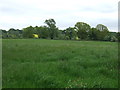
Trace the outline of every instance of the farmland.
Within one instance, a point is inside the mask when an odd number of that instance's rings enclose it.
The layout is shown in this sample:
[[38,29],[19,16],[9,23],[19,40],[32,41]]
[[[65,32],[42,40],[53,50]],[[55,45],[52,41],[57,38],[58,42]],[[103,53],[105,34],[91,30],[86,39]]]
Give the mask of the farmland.
[[33,39],[3,39],[2,44],[2,68],[3,72],[2,70],[3,81],[2,79],[3,88],[117,88],[118,86],[118,72],[117,68],[118,58],[118,46],[117,42],[113,42],[91,41],[81,41],[59,40],[55,40]]

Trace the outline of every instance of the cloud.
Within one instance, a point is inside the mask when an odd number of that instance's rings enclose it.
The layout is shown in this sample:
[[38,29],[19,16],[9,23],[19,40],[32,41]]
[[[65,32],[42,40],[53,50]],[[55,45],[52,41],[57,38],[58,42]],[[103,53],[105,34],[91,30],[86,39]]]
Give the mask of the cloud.
[[38,25],[36,26],[44,25],[45,18],[46,19],[52,18],[56,20],[57,25],[60,29],[64,29],[71,26],[74,26],[76,22],[80,21],[85,22],[89,24],[93,27],[100,23],[104,24],[112,31],[117,31],[117,23],[118,15],[117,17],[118,5],[118,0],[1,0],[0,7],[0,28],[5,29],[13,28],[17,28],[21,29],[30,25],[34,26]]

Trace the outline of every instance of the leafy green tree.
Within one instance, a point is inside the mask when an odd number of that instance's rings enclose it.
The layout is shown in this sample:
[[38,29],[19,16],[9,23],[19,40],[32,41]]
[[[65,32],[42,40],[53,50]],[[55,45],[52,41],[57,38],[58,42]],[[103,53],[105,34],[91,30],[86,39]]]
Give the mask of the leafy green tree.
[[99,37],[100,31],[95,28],[91,28],[88,32],[89,39],[92,40],[99,40]]
[[77,29],[77,34],[80,39],[87,39],[88,37],[88,32],[90,29],[91,28],[90,25],[87,24],[83,22],[77,22],[75,25],[76,31]]
[[34,34],[38,34],[39,27],[37,26],[33,27],[34,29]]
[[66,29],[66,33],[65,33],[69,40],[70,39],[71,40],[76,38],[77,34],[75,30],[75,29],[76,28],[70,27]]
[[107,41],[117,42],[118,40],[118,38],[116,37],[118,37],[116,32],[110,32],[105,36],[104,40]]
[[34,27],[30,26],[29,27],[23,28],[23,37],[26,38],[33,38],[33,34],[36,33],[34,31]]
[[54,38],[58,37],[58,28],[56,27],[56,23],[54,19],[47,19],[49,20],[45,20],[45,22],[48,26],[50,37],[52,39],[56,39]]
[[11,28],[12,29],[9,29],[8,33],[7,31],[8,38],[22,38],[22,30]]
[[2,39],[7,38],[8,38],[7,31],[5,30],[0,29],[0,38],[4,38]]
[[104,25],[100,24],[99,23],[96,27],[96,29],[100,31],[99,36],[99,40],[104,40],[105,37],[109,32],[108,28]]
[[34,29],[34,34],[37,34],[40,39],[41,33],[41,28],[37,26],[35,26]]
[[33,34],[36,34],[40,37],[38,38],[43,38],[47,39],[45,38],[58,39],[65,39],[74,40],[72,39],[81,40],[100,40],[111,41],[115,41],[119,40],[120,42],[120,33],[119,31],[116,35],[116,33],[113,33],[109,32],[108,28],[105,25],[99,24],[95,27],[97,28],[91,28],[89,24],[82,22],[77,22],[75,25],[75,27],[71,27],[67,28],[64,30],[60,30],[56,27],[56,23],[54,19],[47,19],[49,20],[45,20],[44,24],[45,23],[48,25],[46,26],[38,26],[40,27],[36,26],[34,27],[30,26],[25,28],[23,28],[23,30],[16,29],[12,28],[9,29],[9,31],[4,30],[0,30],[2,31],[2,35],[0,37],[5,38],[33,38]]
[[16,29],[16,34],[17,38],[23,38],[23,31],[18,29]]
[[118,38],[114,36],[111,36],[111,40],[109,41],[116,42],[118,41]]
[[98,24],[96,27],[96,29],[101,30],[99,31],[107,30],[108,32],[108,28],[104,25],[102,24]]
[[34,33],[37,34],[38,34],[39,38],[45,38],[43,39],[48,38],[49,38],[49,30],[47,26],[38,26],[40,27],[37,26],[35,27],[34,28]]
[[40,37],[43,38],[50,38],[49,32],[50,34],[49,28],[45,26],[42,26],[38,28],[40,28]]
[[65,40],[65,35],[64,30],[59,30],[58,33],[58,39],[63,40]]
[[10,28],[8,31],[8,37],[11,38],[15,38],[15,34],[13,33],[15,33],[15,29],[14,28]]

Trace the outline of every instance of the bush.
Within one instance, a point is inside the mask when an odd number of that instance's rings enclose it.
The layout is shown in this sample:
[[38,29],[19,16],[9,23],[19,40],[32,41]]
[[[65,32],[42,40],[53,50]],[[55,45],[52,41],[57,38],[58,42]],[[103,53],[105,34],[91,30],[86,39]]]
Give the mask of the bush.
[[112,36],[110,41],[115,42],[119,41],[118,40],[115,36]]
[[65,36],[65,40],[70,40],[69,36]]
[[109,41],[116,42],[118,41],[118,38],[116,36],[112,35],[106,35],[104,39],[105,41]]
[[60,34],[59,36],[58,34],[58,39],[63,40],[65,39],[65,35],[64,34]]

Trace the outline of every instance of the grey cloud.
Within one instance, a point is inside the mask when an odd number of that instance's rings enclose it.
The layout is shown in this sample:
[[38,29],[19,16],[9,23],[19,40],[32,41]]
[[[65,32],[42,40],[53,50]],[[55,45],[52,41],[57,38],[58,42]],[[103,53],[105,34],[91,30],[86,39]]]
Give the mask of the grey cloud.
[[[0,12],[2,15],[0,15],[1,16],[3,15],[10,16],[13,18],[17,18],[16,19],[20,17],[23,18],[23,23],[18,21],[19,22],[10,23],[2,21],[1,22],[0,24],[3,26],[0,26],[0,27],[4,27],[8,28],[12,27],[17,28],[21,28],[25,27],[29,25],[39,25],[44,23],[44,19],[53,18],[54,18],[57,23],[57,26],[62,29],[75,25],[75,23],[80,21],[85,22],[89,24],[94,27],[98,24],[100,23],[104,24],[111,29],[115,29],[116,31],[117,23],[116,17],[110,18],[103,17],[99,17],[94,20],[94,19],[89,17],[89,19],[86,14],[84,18],[81,16],[74,16],[73,13],[79,12],[81,13],[86,12],[103,13],[103,14],[110,13],[110,14],[115,12],[118,10],[111,4],[113,3],[107,4],[109,3],[104,4],[104,3],[97,6],[91,6],[93,5],[87,6],[79,6],[79,4],[76,6],[71,6],[71,7],[75,8],[71,10],[67,8],[67,3],[65,9],[61,8],[59,8],[55,10],[50,10],[49,7],[41,8],[43,7],[37,7],[34,5],[29,5],[29,1],[28,3],[24,3],[23,1],[23,4],[15,2],[13,1],[15,0],[1,0],[0,7]],[[22,17],[28,18],[24,20],[25,19]],[[94,16],[96,17],[95,14]],[[61,5],[60,7],[62,7]]]

